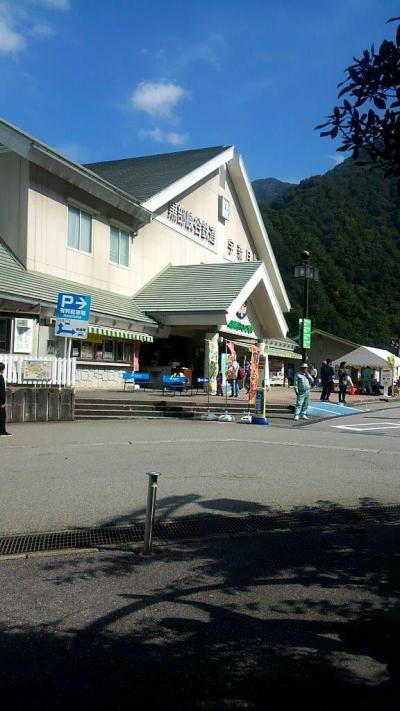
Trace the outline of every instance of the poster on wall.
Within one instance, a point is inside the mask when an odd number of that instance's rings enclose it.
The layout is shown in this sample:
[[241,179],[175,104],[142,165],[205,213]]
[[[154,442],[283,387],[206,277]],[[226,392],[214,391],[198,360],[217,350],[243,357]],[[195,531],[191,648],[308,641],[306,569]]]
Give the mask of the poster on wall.
[[27,359],[23,361],[23,368],[22,377],[24,381],[36,380],[47,381],[52,380],[52,361],[50,360],[46,361],[30,360]]
[[209,393],[212,395],[216,395],[217,391],[217,382],[216,380],[218,372],[218,343],[212,340],[208,340],[208,372],[209,384],[208,382]]
[[260,352],[260,348],[257,346],[253,346],[252,349],[251,361],[250,380],[249,404],[253,405],[255,404],[256,392],[258,386],[259,380],[259,372]]
[[14,321],[14,353],[22,353],[31,354],[32,350],[33,332],[34,319],[16,318]]

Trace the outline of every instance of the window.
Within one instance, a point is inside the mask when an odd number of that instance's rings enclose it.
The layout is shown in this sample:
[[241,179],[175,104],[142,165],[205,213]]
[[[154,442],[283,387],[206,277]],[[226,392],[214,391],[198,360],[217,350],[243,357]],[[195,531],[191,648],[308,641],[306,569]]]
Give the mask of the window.
[[110,261],[121,266],[129,267],[129,233],[124,230],[115,227],[111,227],[110,232]]
[[8,348],[8,321],[5,319],[0,319],[0,352],[7,352]]
[[88,253],[92,253],[92,216],[89,214],[75,207],[69,206],[68,209],[68,246],[77,250]]

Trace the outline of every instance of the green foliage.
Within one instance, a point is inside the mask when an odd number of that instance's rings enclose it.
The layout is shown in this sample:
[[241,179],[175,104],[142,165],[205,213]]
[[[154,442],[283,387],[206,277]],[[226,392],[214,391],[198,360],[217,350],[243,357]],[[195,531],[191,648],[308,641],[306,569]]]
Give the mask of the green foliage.
[[320,268],[320,281],[310,283],[310,316],[314,326],[364,345],[388,348],[392,337],[400,332],[400,200],[395,180],[384,180],[380,171],[357,167],[349,160],[323,176],[317,176],[301,182],[297,188],[286,193],[269,207],[261,205],[261,210],[278,264],[292,304],[292,312],[287,316],[291,334],[296,335],[298,328],[298,318],[302,316],[303,282],[293,276],[295,265],[301,263],[301,250],[308,249],[312,254],[311,263]]
[[[326,122],[316,127],[317,130],[324,128],[320,136],[329,136],[333,139],[340,137],[343,144],[336,150],[346,152],[351,150],[353,159],[366,156],[368,160],[359,162],[360,165],[368,161],[384,168],[385,177],[396,177],[399,192],[400,188],[400,27],[398,24],[395,41],[384,40],[376,53],[374,46],[370,50],[365,50],[361,58],[354,57],[354,63],[346,69],[346,79],[337,86],[341,89],[337,98],[346,97],[340,106],[336,106]],[[389,22],[400,19],[392,18]]]

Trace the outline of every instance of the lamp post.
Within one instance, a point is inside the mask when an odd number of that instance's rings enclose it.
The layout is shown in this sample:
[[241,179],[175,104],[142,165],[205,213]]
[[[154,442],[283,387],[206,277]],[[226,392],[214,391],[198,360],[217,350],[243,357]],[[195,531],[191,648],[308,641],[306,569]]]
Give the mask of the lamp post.
[[309,313],[309,281],[319,281],[319,269],[310,265],[311,254],[308,250],[304,250],[301,254],[302,261],[302,265],[295,267],[294,274],[295,278],[303,278],[304,282],[303,299],[303,315],[301,333],[302,357],[302,362],[307,362],[307,350],[305,345],[304,332],[306,322],[311,330],[311,325],[308,321]]

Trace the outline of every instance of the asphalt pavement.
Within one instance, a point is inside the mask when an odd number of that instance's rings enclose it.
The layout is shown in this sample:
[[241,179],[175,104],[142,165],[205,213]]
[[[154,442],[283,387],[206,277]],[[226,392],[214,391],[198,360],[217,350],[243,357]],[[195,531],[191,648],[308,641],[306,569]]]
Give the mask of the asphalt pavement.
[[218,513],[235,515],[307,507],[339,505],[348,506],[400,503],[399,459],[400,449],[400,406],[388,406],[382,409],[348,417],[338,417],[321,422],[309,421],[300,426],[291,420],[284,427],[274,424],[268,427],[230,423],[172,420],[148,420],[56,423],[13,425],[14,438],[0,439],[1,468],[0,533],[19,533],[129,523],[143,518],[147,487],[146,471],[161,472],[158,497],[158,516],[162,519]]
[[161,470],[158,516],[166,518],[217,513],[256,513],[318,506],[330,510],[330,518],[305,528],[281,528],[260,534],[184,540],[156,546],[155,555],[144,559],[135,548],[122,547],[83,553],[36,556],[1,561],[0,696],[4,709],[29,707],[33,711],[75,710],[230,711],[301,708],[329,711],[344,706],[377,711],[397,709],[399,696],[400,593],[398,523],[395,517],[376,524],[367,518],[356,525],[335,519],[335,504],[367,508],[370,504],[399,503],[400,409],[390,407],[382,411],[297,425],[262,427],[233,424],[176,421],[48,424],[13,426],[14,438],[0,440],[2,496],[0,514],[4,531],[40,530],[136,520],[143,515],[148,469]]

